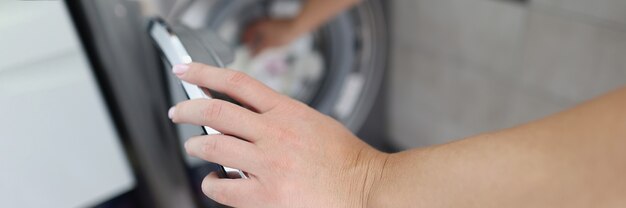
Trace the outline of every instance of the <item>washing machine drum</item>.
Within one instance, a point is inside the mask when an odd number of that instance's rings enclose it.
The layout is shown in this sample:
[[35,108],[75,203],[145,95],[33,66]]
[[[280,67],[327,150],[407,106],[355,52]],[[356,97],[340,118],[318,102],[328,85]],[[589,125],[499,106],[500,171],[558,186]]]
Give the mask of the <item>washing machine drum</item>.
[[383,77],[387,50],[384,17],[382,7],[378,1],[367,1],[352,11],[342,14],[318,30],[303,36],[286,46],[267,50],[256,56],[251,56],[248,47],[240,42],[241,37],[247,25],[264,18],[292,18],[298,14],[302,5],[301,1],[289,0],[259,1],[251,0],[240,1],[226,0],[214,0],[210,1],[195,1],[188,4],[178,15],[179,20],[190,27],[207,27],[213,30],[235,50],[235,61],[227,67],[245,72],[279,92],[308,104],[314,108],[339,120],[352,130],[357,131],[363,123],[374,102]]

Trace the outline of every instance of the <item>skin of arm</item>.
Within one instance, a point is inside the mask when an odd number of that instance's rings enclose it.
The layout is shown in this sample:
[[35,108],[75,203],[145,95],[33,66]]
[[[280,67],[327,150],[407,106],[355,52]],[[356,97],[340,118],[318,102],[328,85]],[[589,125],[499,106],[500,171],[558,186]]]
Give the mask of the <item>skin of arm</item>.
[[225,93],[243,104],[246,108],[212,98],[180,102],[168,112],[173,122],[209,126],[225,134],[193,137],[184,144],[187,153],[205,160],[246,171],[251,178],[242,180],[220,179],[214,173],[207,176],[202,183],[202,191],[209,197],[223,204],[235,207],[626,207],[626,87],[564,112],[524,125],[496,132],[482,134],[447,144],[390,154],[380,152],[365,144],[339,123],[299,102],[277,93],[241,72],[194,63],[174,66],[173,73],[184,81]]
[[483,134],[448,144],[421,149],[417,149],[391,155],[379,184],[371,193],[372,199],[369,207],[626,207],[626,87],[586,103],[567,111],[521,126],[497,132]]
[[340,13],[350,8],[360,2],[360,0],[307,0],[304,4],[299,14],[295,17],[291,19],[263,19],[254,23],[247,27],[243,34],[243,42],[252,47],[253,54],[257,54],[266,49],[274,47],[279,47],[288,44],[302,35],[312,31],[316,29]]
[[294,28],[298,33],[303,34],[314,30],[335,16],[343,11],[348,9],[357,4],[362,0],[308,0],[304,5],[300,14],[293,20]]

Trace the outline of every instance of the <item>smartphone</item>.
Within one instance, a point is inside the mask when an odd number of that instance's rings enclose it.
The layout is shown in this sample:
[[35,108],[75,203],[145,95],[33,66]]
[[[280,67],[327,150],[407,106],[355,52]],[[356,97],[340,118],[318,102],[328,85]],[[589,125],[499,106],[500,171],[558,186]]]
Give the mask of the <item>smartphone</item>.
[[[185,26],[177,26],[173,28],[167,25],[166,22],[159,18],[151,19],[148,29],[149,34],[153,42],[160,52],[163,59],[171,66],[178,64],[187,64],[195,61],[220,67],[224,67],[224,62],[219,55],[219,49],[215,50],[211,48],[211,43],[220,40],[198,34],[196,30],[191,29]],[[181,80],[181,85],[188,99],[212,99],[216,98],[234,102],[233,100],[222,94]],[[240,178],[248,178],[246,174],[242,171],[237,169],[226,167],[220,165],[220,176],[224,178],[231,178],[235,179]],[[208,126],[203,126],[202,128],[205,134],[210,135],[220,134],[222,133]]]

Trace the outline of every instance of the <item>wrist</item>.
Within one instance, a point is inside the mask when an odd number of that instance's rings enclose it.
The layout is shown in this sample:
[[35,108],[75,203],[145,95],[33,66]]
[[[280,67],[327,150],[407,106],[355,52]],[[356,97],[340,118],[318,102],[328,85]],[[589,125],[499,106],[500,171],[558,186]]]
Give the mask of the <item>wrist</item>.
[[427,204],[418,204],[416,201],[423,202],[423,199],[419,193],[419,184],[424,180],[424,176],[417,169],[424,164],[425,154],[428,151],[414,150],[391,154],[386,154],[380,167],[379,177],[374,182],[368,194],[369,198],[363,207],[375,208],[380,207],[412,207],[417,205],[421,206]]
[[318,26],[315,22],[310,19],[306,14],[301,14],[297,16],[288,20],[288,24],[291,32],[292,34],[297,36],[314,31]]
[[389,176],[390,170],[389,170],[392,154],[385,153],[379,152],[379,153],[373,163],[373,165],[368,168],[369,175],[365,178],[363,182],[368,189],[364,189],[364,197],[362,201],[362,207],[366,208],[369,207],[383,207],[388,206],[384,202],[386,192],[380,190],[385,190],[385,186],[389,183]]
[[351,177],[352,184],[348,186],[351,190],[347,191],[352,195],[348,197],[351,199],[351,207],[378,207],[373,205],[372,201],[379,197],[380,197],[377,191],[385,182],[385,169],[391,154],[381,152],[367,146],[357,152],[355,162],[355,173]]

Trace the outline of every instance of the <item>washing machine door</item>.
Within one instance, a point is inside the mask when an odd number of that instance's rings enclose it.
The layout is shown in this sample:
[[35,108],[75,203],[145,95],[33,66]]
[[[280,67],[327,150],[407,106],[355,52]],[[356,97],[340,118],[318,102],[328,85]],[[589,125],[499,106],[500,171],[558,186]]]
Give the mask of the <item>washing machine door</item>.
[[351,130],[358,131],[368,115],[377,96],[384,74],[387,50],[387,33],[382,4],[378,1],[365,1],[351,11],[341,14],[319,29],[301,37],[286,47],[269,50],[255,57],[251,57],[246,46],[239,40],[246,26],[262,18],[291,18],[298,14],[304,1],[296,0],[215,0],[191,1],[162,2],[171,4],[162,7],[172,9],[163,13],[173,22],[180,22],[193,28],[209,28],[217,32],[222,39],[235,51],[235,61],[227,67],[245,72],[281,93],[308,104],[319,111],[335,118],[343,123]]

